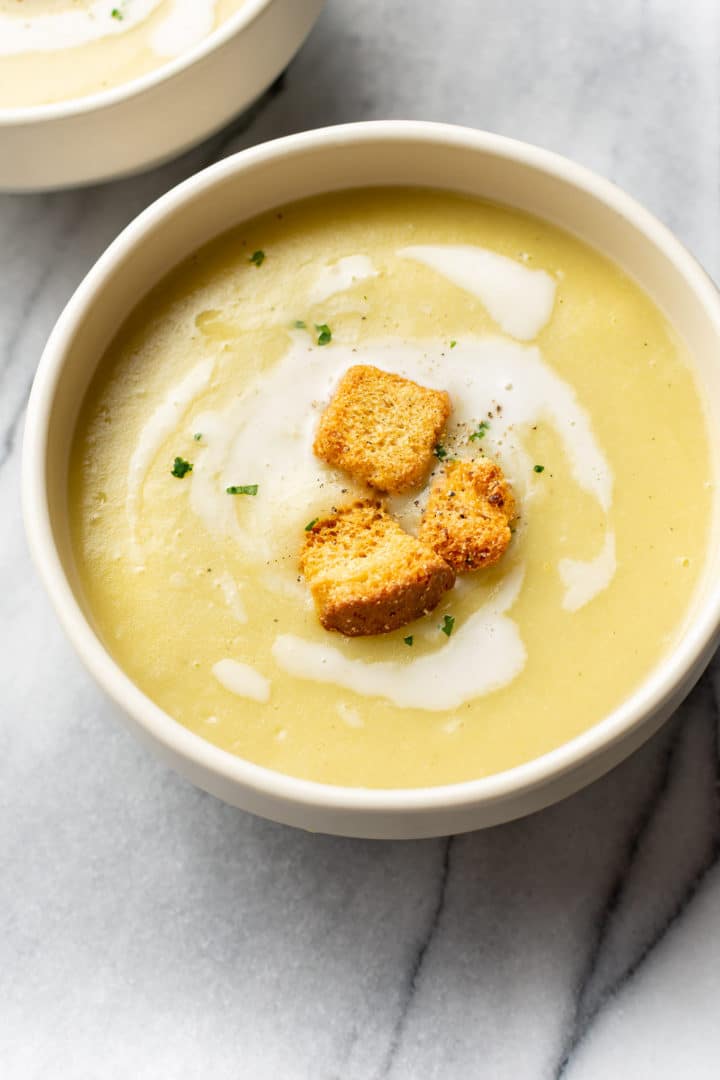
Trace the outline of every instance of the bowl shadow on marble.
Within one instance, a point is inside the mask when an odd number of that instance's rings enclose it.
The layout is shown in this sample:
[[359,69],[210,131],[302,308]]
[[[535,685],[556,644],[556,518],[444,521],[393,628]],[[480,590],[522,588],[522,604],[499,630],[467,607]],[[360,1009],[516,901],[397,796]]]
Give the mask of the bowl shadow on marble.
[[[290,973],[310,962],[309,983],[340,980],[356,999],[357,1024],[393,999],[397,1013],[388,1038],[396,1052],[423,1001],[433,999],[434,1023],[463,1028],[463,1011],[470,1029],[477,1027],[477,1009],[487,1006],[500,1024],[498,995],[511,1018],[521,998],[542,1022],[544,1009],[556,1024],[559,994],[565,999],[566,1042],[570,1048],[608,997],[636,968],[672,923],[716,858],[718,839],[717,710],[711,670],[667,727],[631,758],[589,788],[563,802],[523,820],[463,836],[429,841],[364,841],[312,835],[253,818],[186,787],[185,795],[196,807],[180,819],[191,874],[204,870],[204,911],[211,925],[235,925],[227,944],[241,956],[250,932],[271,945]],[[431,1033],[419,1027],[407,1035],[426,1064],[440,1052]],[[246,890],[248,864],[258,869],[249,894]],[[212,861],[208,863],[208,837],[212,837]]]
[[[7,994],[24,1009],[59,970],[69,979],[67,999],[53,1001],[50,1026],[36,1034],[37,1053],[54,1045],[54,1032],[74,1029],[76,1053],[93,1055],[98,1041],[87,1037],[90,1029],[102,1032],[102,1060],[115,1062],[114,1076],[141,1075],[140,1062],[163,1056],[168,1042],[218,1076],[229,1076],[228,1055],[247,1064],[248,1075],[276,1079],[476,1076],[474,1062],[503,1060],[487,1077],[554,1076],[614,990],[638,969],[707,876],[718,849],[717,703],[720,668],[717,659],[673,720],[623,764],[580,793],[528,818],[459,837],[416,841],[368,841],[309,834],[248,815],[196,789],[145,752],[124,729],[107,724],[98,690],[84,681],[72,710],[50,715],[29,783],[16,787],[17,805],[27,808],[25,829],[6,911],[15,964]],[[47,786],[47,820],[37,800],[37,781]]]

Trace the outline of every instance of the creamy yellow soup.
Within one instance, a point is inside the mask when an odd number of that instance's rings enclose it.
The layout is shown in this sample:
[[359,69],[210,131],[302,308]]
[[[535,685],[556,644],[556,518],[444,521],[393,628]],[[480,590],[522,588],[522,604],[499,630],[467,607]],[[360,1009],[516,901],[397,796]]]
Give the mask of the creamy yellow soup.
[[[190,730],[244,758],[293,775],[330,783],[378,787],[440,784],[480,777],[520,764],[558,746],[597,722],[635,689],[678,639],[705,558],[710,516],[711,481],[706,421],[685,349],[651,299],[613,264],[567,233],[514,210],[444,193],[391,189],[332,195],[283,207],[218,239],[172,273],[135,311],[106,354],[81,410],[71,461],[69,500],[79,579],[98,632],[118,662],[149,697]],[[321,629],[297,563],[308,523],[368,491],[315,458],[311,446],[319,418],[344,371],[363,362],[449,392],[454,407],[442,445],[453,458],[488,456],[500,463],[514,488],[519,512],[510,548],[496,567],[461,576],[436,611],[391,634],[352,640]],[[417,531],[428,485],[387,503],[405,529]]]
[[243,5],[246,0],[0,0],[0,107],[28,106],[52,103],[96,93],[129,81],[165,64],[201,41]]

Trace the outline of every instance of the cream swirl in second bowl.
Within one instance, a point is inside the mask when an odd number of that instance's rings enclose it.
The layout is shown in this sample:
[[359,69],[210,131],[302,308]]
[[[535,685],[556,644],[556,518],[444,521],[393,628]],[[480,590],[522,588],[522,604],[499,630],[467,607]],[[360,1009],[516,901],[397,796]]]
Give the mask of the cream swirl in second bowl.
[[130,81],[165,64],[200,42],[243,6],[246,0],[0,0],[0,108],[48,104],[97,93]]

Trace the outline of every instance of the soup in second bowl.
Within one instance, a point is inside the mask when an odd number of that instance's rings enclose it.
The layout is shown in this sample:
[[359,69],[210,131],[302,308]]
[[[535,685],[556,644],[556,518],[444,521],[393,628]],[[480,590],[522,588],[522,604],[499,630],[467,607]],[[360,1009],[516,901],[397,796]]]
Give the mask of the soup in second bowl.
[[710,520],[711,481],[706,420],[685,349],[651,299],[613,264],[568,233],[515,210],[441,192],[379,189],[326,196],[277,209],[218,239],[174,271],[135,311],[105,355],[80,413],[71,465],[70,507],[79,578],[98,631],[129,677],[177,721],[233,754],[287,773],[329,783],[383,787],[447,784],[504,770],[551,750],[600,720],[636,688],[679,638],[703,564]]
[[165,64],[199,42],[244,5],[245,0],[0,0],[0,107],[20,107],[52,103],[96,93],[129,81]]

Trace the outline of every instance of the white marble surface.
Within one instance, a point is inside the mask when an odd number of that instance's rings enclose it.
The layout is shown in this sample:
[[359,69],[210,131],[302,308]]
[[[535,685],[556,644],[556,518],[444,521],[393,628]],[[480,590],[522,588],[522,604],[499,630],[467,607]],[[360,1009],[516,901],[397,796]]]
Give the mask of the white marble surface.
[[28,561],[18,510],[19,440],[27,391],[45,336],[76,283],[115,233],[155,196],[211,160],[253,142],[310,126],[379,116],[454,120],[526,138],[572,155],[629,188],[675,229],[717,277],[720,273],[720,8],[714,0],[448,0],[331,0],[323,19],[281,85],[235,127],[177,162],[142,177],[78,193],[0,198],[0,477],[4,509],[0,519],[0,1075],[7,1080],[164,1078],[228,1080],[457,1080],[717,1079],[720,1071],[720,915],[717,664],[668,728],[614,774],[567,802],[523,822],[456,839],[410,843],[367,843],[306,835],[246,816],[197,791],[158,764],[119,727],[62,637]]

